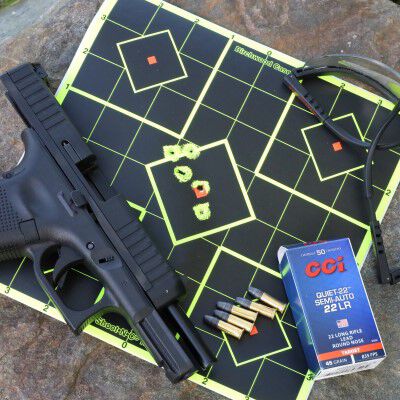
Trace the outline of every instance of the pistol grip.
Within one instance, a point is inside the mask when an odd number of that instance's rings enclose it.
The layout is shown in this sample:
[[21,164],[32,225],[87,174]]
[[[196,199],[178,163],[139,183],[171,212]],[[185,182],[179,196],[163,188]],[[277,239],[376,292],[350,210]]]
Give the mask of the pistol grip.
[[23,131],[21,136],[25,147],[25,153],[24,157],[16,167],[2,175],[0,179],[0,261],[5,261],[20,258],[27,255],[25,249],[30,243],[39,242],[39,237],[34,216],[30,213],[29,208],[30,198],[24,196],[27,185],[23,182],[31,182],[35,175],[35,161],[40,155],[38,144],[34,139],[33,131],[28,128]]
[[0,261],[4,261],[19,258],[23,256],[23,245],[25,244],[25,240],[20,228],[21,219],[11,203],[6,189],[3,184],[4,180],[0,180]]

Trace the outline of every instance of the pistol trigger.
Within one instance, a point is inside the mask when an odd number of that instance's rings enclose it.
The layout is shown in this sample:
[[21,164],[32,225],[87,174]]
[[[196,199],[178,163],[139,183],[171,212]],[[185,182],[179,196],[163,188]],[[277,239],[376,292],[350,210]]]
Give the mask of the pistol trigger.
[[53,281],[58,287],[62,288],[65,282],[66,274],[71,267],[80,263],[83,261],[82,256],[72,249],[68,247],[62,247],[59,254],[59,258],[56,264],[52,275]]

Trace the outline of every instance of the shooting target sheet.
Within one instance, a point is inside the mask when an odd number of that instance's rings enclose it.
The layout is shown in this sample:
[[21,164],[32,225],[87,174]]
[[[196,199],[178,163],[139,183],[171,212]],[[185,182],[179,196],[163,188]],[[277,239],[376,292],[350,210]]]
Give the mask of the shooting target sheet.
[[[294,67],[301,67],[304,63],[159,0],[106,0],[92,23],[58,92],[57,98],[97,157],[110,185],[123,194],[165,257],[181,276],[187,288],[187,295],[181,304],[218,360],[214,366],[190,378],[196,383],[233,399],[284,400],[307,399],[314,378],[307,367],[289,306],[273,320],[260,317],[256,322],[257,334],[245,336],[239,341],[204,324],[203,315],[212,313],[218,301],[234,302],[236,296],[250,298],[246,288],[250,285],[260,288],[282,301],[286,300],[276,255],[280,245],[350,237],[360,268],[371,245],[368,216],[363,198],[363,164],[367,154],[334,138],[282,83],[283,78]],[[362,89],[332,77],[309,80],[306,85],[334,119],[363,140],[370,142],[392,107],[390,103]],[[30,260],[5,263],[0,270],[0,292],[61,320],[61,316],[36,282]],[[378,217],[381,221],[400,180],[399,149],[377,153],[374,162],[375,205]],[[152,361],[136,334],[117,315],[108,315],[93,322],[85,331],[136,356]],[[70,275],[69,299],[73,303],[83,302],[83,295],[94,300],[103,287],[96,278],[77,268]],[[193,143],[201,147],[198,159],[181,158],[174,162],[165,157],[164,146],[188,144]],[[191,185],[192,180],[209,181],[210,191],[206,198],[197,199]],[[194,177],[186,183],[179,182],[173,172],[176,166],[189,167]],[[208,202],[211,213],[210,219],[198,220],[192,207]],[[386,137],[395,136],[400,128],[400,118],[388,130]]]

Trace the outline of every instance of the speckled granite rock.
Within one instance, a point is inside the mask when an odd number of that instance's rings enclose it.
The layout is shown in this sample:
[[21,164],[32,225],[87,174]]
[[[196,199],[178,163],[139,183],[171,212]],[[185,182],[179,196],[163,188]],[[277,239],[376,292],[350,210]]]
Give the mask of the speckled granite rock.
[[[174,387],[165,379],[162,372],[143,362],[86,335],[76,339],[65,326],[0,295],[0,400],[39,400],[127,399],[150,400],[188,399],[193,400],[217,399],[221,397],[188,382]],[[400,8],[388,0],[344,0],[340,1],[322,0],[172,0],[174,4],[301,59],[308,59],[316,55],[343,51],[366,54],[400,69],[400,43],[399,38]],[[21,0],[16,6],[0,11],[0,72],[23,61],[40,61],[49,72],[54,88],[58,85],[89,23],[102,0]],[[377,286],[373,265],[373,261],[370,257],[362,271],[389,356],[386,362],[375,370],[317,383],[310,399],[377,399],[396,400],[400,398],[400,318],[398,313],[400,301],[400,287]],[[6,101],[0,89],[0,171],[12,166],[22,154],[23,148],[19,140],[22,124]],[[400,207],[400,193],[398,192],[385,219],[386,245],[392,265],[399,265]]]

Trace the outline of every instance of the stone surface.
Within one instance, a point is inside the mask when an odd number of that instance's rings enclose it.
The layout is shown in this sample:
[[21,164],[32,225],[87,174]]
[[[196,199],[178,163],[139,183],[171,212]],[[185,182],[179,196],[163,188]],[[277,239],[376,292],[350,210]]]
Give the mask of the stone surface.
[[[116,399],[160,400],[179,399],[202,400],[223,398],[189,382],[176,386],[170,385],[160,370],[86,335],[76,339],[65,326],[0,295],[0,399],[46,400]],[[349,1],[313,0],[173,0],[174,4],[298,58],[307,59],[325,53],[346,52],[363,54],[379,59],[400,70],[400,45],[399,36],[400,8],[388,0],[353,0]],[[57,87],[92,18],[102,1],[98,0],[22,0],[17,4],[0,12],[0,72],[25,61],[40,61],[50,74],[52,86]],[[396,400],[400,398],[400,319],[399,315],[400,287],[379,286],[376,282],[373,258],[369,257],[362,272],[389,356],[376,370],[316,383],[310,399],[377,399]],[[0,91],[0,171],[12,167],[22,154],[23,147],[19,140],[19,134],[23,126]],[[384,227],[390,264],[399,267],[400,195],[398,191],[385,219]]]

